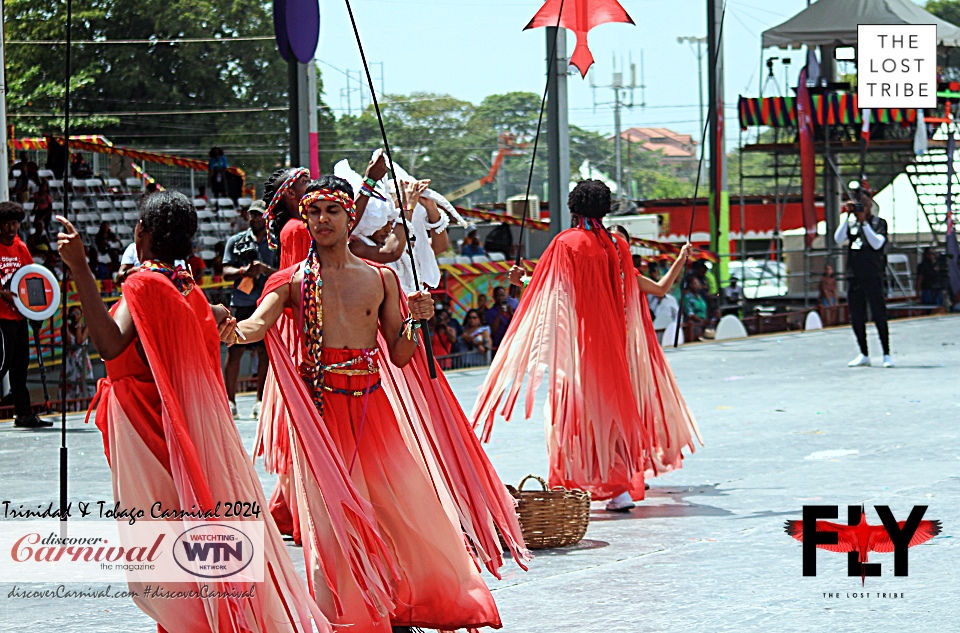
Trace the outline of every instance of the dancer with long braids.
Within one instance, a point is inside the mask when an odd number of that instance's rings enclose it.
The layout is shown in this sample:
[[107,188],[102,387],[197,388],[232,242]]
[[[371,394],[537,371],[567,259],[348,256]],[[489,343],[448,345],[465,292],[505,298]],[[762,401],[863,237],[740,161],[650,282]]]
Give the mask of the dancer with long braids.
[[[432,317],[434,303],[428,292],[416,292],[403,296],[396,274],[386,267],[370,265],[349,252],[347,238],[356,219],[351,185],[340,178],[327,176],[309,185],[300,209],[313,242],[306,260],[273,275],[253,316],[239,323],[228,317],[220,325],[224,342],[265,340],[290,421],[292,461],[308,576],[320,607],[334,625],[350,625],[350,631],[383,633],[414,626],[447,630],[501,625],[496,605],[471,556],[495,573],[503,561],[495,528],[499,528],[517,561],[527,558],[511,499],[480,447],[464,415],[451,414],[449,385],[440,376],[438,392],[422,386],[418,372],[406,372],[409,365],[426,361],[418,341],[418,320]],[[348,475],[365,501],[390,552],[385,556],[373,550],[356,561],[330,526],[336,513],[326,496],[326,479],[331,469]],[[276,325],[284,312],[296,319],[297,351],[291,357]],[[321,446],[334,446],[338,459],[332,464],[317,460],[314,453]],[[394,572],[386,579],[367,570],[379,567]],[[417,204],[415,194],[405,203]]]
[[[100,383],[96,399],[96,425],[103,432],[104,449],[111,471],[115,501],[124,508],[146,508],[157,502],[170,509],[213,511],[217,500],[241,500],[261,508],[265,502],[262,488],[233,422],[220,369],[220,343],[215,318],[227,315],[225,308],[213,309],[186,270],[174,269],[173,262],[188,257],[198,220],[190,200],[178,193],[159,192],[143,199],[134,241],[142,267],[125,281],[123,296],[110,313],[103,302],[87,261],[81,236],[66,218],[57,216],[64,228],[58,237],[59,253],[73,275],[92,341],[106,364],[107,378]],[[170,592],[193,592],[199,597],[171,600],[144,592],[142,583],[130,583],[136,605],[157,622],[160,633],[181,631],[233,633],[313,631],[312,619],[322,633],[332,630],[296,572],[272,519],[261,514],[265,527],[265,583],[234,582],[206,583],[213,589],[251,592],[249,597],[209,597],[198,582],[165,584]]]
[[570,194],[568,203],[576,226],[559,234],[540,258],[486,378],[474,409],[474,423],[483,425],[482,439],[489,440],[496,412],[510,419],[526,378],[525,416],[531,415],[536,392],[547,373],[549,384],[546,413],[550,485],[588,490],[595,501],[609,499],[608,511],[628,511],[644,494],[644,474],[680,467],[683,447],[694,450],[693,437],[700,434],[655,339],[642,293],[663,290],[677,276],[690,249],[685,246],[662,287],[647,279],[641,292],[626,240],[608,231],[601,222],[612,206],[610,191],[600,180],[580,181]]
[[[289,423],[286,409],[279,400],[280,394],[272,367],[267,373],[254,450],[254,456],[263,456],[266,472],[278,475],[278,481],[269,503],[269,509],[282,534],[290,535],[298,545],[302,542],[296,504],[296,493],[291,489],[290,472],[291,459],[289,440]],[[299,203],[310,180],[308,170],[301,168],[287,168],[275,171],[265,183],[262,199],[267,205],[264,217],[267,221],[268,240],[272,249],[277,250],[280,271],[305,259],[312,240],[300,216]],[[362,217],[367,201],[374,193],[375,183],[386,175],[386,162],[381,152],[375,152],[364,174],[361,199],[357,201],[358,217]],[[285,315],[279,319],[278,328],[291,356],[297,352],[293,319]]]

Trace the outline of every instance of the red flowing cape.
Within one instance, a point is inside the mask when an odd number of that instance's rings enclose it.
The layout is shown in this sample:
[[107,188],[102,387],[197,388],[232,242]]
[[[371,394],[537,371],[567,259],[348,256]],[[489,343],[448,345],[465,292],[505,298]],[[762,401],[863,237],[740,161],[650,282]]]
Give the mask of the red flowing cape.
[[[503,535],[513,557],[522,568],[529,555],[524,544],[515,508],[516,503],[496,473],[443,374],[439,370],[437,380],[430,380],[425,351],[421,346],[405,368],[395,367],[384,350],[388,349],[382,331],[378,335],[378,363],[381,368],[382,386],[392,405],[410,450],[427,470],[438,495],[452,521],[458,522],[472,546],[469,550],[474,559],[498,577],[503,558],[497,530]],[[351,495],[362,501],[347,474],[347,470],[325,433],[321,437],[311,429],[323,430],[323,422],[295,366],[295,356],[289,353],[276,325],[267,335],[267,345],[292,425],[304,443],[307,453],[316,448],[313,443],[322,443],[333,462],[320,465],[329,472],[313,469],[318,481],[326,487],[328,478],[350,488]],[[276,273],[268,281],[262,296],[291,281],[299,267],[298,263]],[[397,285],[398,293],[403,296],[396,275],[391,272],[389,276]],[[405,302],[401,301],[401,313],[406,316]],[[366,262],[374,267],[390,269]]]
[[640,292],[627,245],[619,236],[613,243],[607,233],[576,228],[561,232],[542,255],[484,382],[472,415],[475,425],[483,424],[482,440],[489,440],[496,412],[510,419],[526,377],[525,418],[531,417],[536,392],[548,373],[547,413],[551,484],[589,489],[596,499],[608,498],[628,489],[635,499],[643,498],[643,471],[657,472],[680,465],[682,446],[694,449],[691,435],[700,435],[656,340],[644,298]]
[[[124,282],[124,294],[158,394],[160,411],[145,412],[139,402],[124,402],[119,394],[133,394],[128,390],[108,389],[128,417],[158,416],[163,420],[130,420],[139,435],[161,429],[168,460],[164,467],[171,474],[180,508],[213,508],[218,500],[243,500],[258,503],[264,512],[266,571],[269,589],[257,591],[249,598],[203,599],[210,629],[235,632],[288,630],[277,628],[275,598],[281,601],[286,626],[295,631],[312,631],[311,615],[321,631],[330,631],[329,625],[296,572],[267,509],[261,485],[243,446],[232,419],[220,369],[220,342],[212,312],[203,293],[197,290],[184,297],[166,277],[142,271]],[[100,419],[101,408],[109,412],[112,407],[100,405],[97,422],[100,428],[110,428],[110,419]],[[149,447],[156,457],[159,446]],[[223,583],[239,590],[238,583]]]

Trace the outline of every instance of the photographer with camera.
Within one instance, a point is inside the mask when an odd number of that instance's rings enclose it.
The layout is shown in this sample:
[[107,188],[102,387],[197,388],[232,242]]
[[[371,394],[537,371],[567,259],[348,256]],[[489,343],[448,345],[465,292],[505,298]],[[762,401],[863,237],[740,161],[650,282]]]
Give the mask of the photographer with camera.
[[866,311],[868,303],[883,349],[883,367],[889,368],[894,366],[889,347],[889,340],[884,291],[884,280],[886,265],[885,249],[887,234],[887,221],[872,214],[873,206],[872,192],[864,179],[862,185],[851,183],[855,199],[847,203],[844,208],[848,215],[847,221],[840,224],[834,235],[837,244],[847,243],[848,292],[847,296],[850,319],[861,353],[849,363],[849,367],[871,366],[866,337]]
[[[249,210],[249,228],[229,238],[225,247],[223,259],[223,276],[225,280],[234,282],[231,304],[231,313],[239,320],[244,320],[254,313],[268,277],[276,271],[276,252],[269,248],[267,235],[266,222],[262,217],[267,205],[261,201],[254,201]],[[268,359],[265,344],[261,341],[248,345],[234,345],[229,348],[224,376],[231,412],[237,418],[236,395],[241,361],[244,351],[249,350],[258,355],[257,388],[256,402],[250,415],[254,420],[259,418],[268,364]]]

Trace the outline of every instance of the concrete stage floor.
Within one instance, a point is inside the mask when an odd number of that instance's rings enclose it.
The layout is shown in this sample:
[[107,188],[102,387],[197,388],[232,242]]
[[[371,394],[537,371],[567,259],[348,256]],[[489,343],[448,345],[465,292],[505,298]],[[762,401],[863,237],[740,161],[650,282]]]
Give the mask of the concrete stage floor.
[[[960,460],[957,448],[960,401],[956,394],[960,354],[957,317],[939,317],[895,322],[890,326],[896,369],[845,367],[857,350],[850,330],[842,329],[685,346],[667,354],[700,425],[706,445],[687,459],[683,469],[652,480],[648,498],[628,515],[608,514],[595,503],[586,540],[569,549],[538,552],[528,573],[507,565],[502,582],[489,578],[508,633],[692,631],[908,631],[957,630],[960,551],[955,529],[960,522]],[[942,520],[943,534],[909,551],[909,577],[893,577],[893,554],[871,554],[870,560],[881,564],[883,576],[867,578],[865,587],[846,575],[846,555],[819,551],[817,577],[802,577],[801,545],[782,532],[785,519],[800,519],[802,505],[840,505],[840,522],[845,522],[847,505],[867,504],[868,523],[880,524],[873,505],[888,505],[901,521],[914,505],[929,505],[925,518]],[[9,599],[13,578],[0,578],[0,631],[154,632],[152,622],[127,599]],[[59,431],[24,431],[0,423],[0,498],[28,506],[57,500]],[[541,391],[533,420],[497,424],[488,452],[505,482],[515,484],[527,473],[546,473]],[[72,500],[113,499],[99,431],[72,415],[68,422]],[[469,370],[449,375],[455,392],[469,412],[485,370]],[[246,447],[251,446],[256,423],[246,418],[238,422]],[[291,557],[302,571],[302,551],[290,546]],[[876,360],[880,346],[870,325],[871,347]],[[248,414],[253,398],[240,398],[241,414]],[[273,479],[262,476],[268,495]]]

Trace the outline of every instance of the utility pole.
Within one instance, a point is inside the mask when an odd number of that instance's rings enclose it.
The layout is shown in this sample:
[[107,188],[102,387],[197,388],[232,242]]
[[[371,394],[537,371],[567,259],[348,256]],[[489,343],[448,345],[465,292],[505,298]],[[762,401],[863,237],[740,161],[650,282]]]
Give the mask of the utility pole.
[[[613,90],[614,96],[613,106],[614,112],[615,171],[615,176],[617,187],[616,199],[620,202],[620,209],[624,209],[628,195],[625,191],[623,180],[621,108],[631,108],[635,105],[633,99],[634,91],[638,86],[636,80],[636,65],[631,62],[631,85],[624,85],[623,71],[613,71],[611,84],[607,86],[598,86],[591,83],[591,87],[594,91],[594,108],[597,104],[595,97],[596,88],[609,88]],[[629,91],[630,95],[629,103],[624,100],[622,91]]]
[[8,149],[6,114],[5,54],[4,45],[5,36],[2,1],[0,4],[0,201],[9,201],[9,190],[8,173],[10,166],[7,153]]
[[[569,189],[570,163],[570,152],[567,89],[567,70],[569,63],[566,52],[566,30],[547,26],[546,33],[548,105],[547,116],[549,210],[551,238],[570,227],[570,213],[567,204]],[[524,240],[524,247],[529,249],[529,240]]]
[[711,107],[709,124],[710,136],[710,188],[711,248],[719,257],[719,274],[716,281],[721,282],[726,278],[728,260],[725,256],[729,254],[729,197],[727,189],[727,163],[725,150],[723,45],[722,38],[723,0],[707,0],[708,56],[710,63],[708,70],[709,86],[708,96]]
[[[704,128],[704,105],[703,84],[702,45],[707,42],[707,37],[681,36],[676,39],[679,44],[686,42],[691,45],[696,44],[696,53],[698,65],[698,82],[699,104],[699,117],[700,125],[698,129],[702,132]],[[698,170],[697,178],[701,175]],[[697,170],[702,169],[700,165]]]
[[681,36],[676,39],[679,44],[686,42],[691,45],[696,44],[696,53],[698,65],[698,81],[699,103],[699,110],[700,130],[702,131],[704,127],[704,110],[703,79],[702,74],[703,70],[702,63],[702,45],[707,42],[707,37]]

